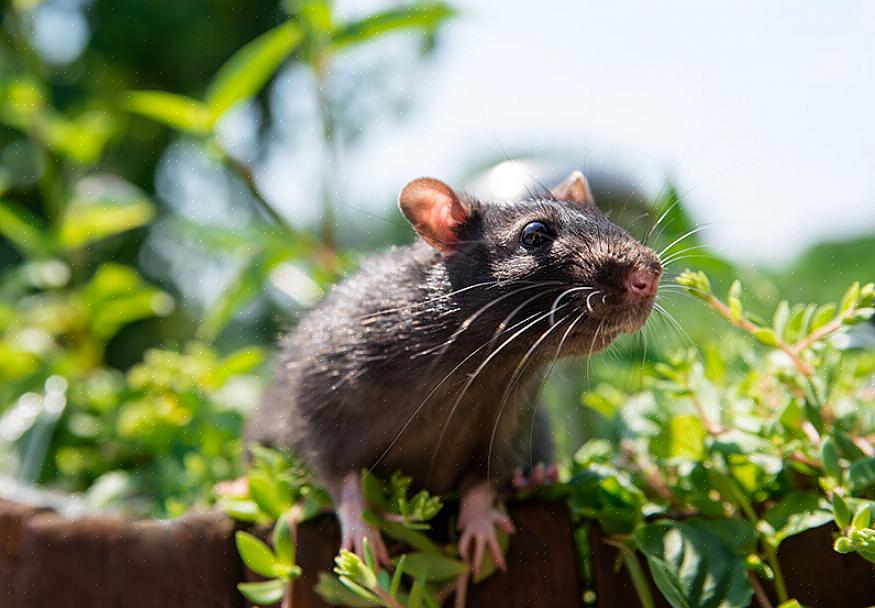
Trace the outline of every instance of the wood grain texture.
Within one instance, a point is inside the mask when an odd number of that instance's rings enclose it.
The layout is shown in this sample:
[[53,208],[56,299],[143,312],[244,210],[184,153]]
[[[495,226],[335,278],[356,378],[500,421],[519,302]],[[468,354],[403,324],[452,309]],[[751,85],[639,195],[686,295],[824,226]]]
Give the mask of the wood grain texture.
[[[170,522],[130,521],[115,517],[89,517],[73,519],[0,501],[0,581],[3,585],[2,608],[162,608],[167,607],[242,608],[246,604],[236,589],[236,583],[252,576],[244,572],[233,543],[234,523],[219,513],[192,514]],[[510,608],[579,607],[581,590],[571,519],[564,504],[529,502],[510,505],[510,513],[519,531],[512,539],[508,556],[509,573],[494,576],[469,590],[468,607],[499,606]],[[326,514],[300,527],[297,558],[305,573],[295,585],[294,608],[319,608],[327,606],[313,590],[320,571],[330,571],[341,539],[335,517]],[[436,521],[436,533],[446,532],[451,520],[447,518]]]

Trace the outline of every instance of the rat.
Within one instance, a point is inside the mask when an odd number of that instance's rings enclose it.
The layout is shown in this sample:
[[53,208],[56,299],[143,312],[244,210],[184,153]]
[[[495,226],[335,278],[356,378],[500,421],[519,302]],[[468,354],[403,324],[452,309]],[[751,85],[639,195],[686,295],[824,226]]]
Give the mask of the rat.
[[488,201],[458,193],[440,180],[422,177],[407,184],[399,194],[399,207],[419,237],[413,245],[398,247],[367,260],[357,272],[338,284],[282,341],[274,378],[248,423],[247,440],[288,447],[308,465],[333,498],[341,529],[342,547],[363,555],[366,537],[378,561],[389,564],[389,556],[378,530],[362,519],[366,506],[361,487],[362,469],[386,474],[398,469],[432,493],[459,492],[459,552],[477,573],[487,549],[502,570],[505,566],[496,531],[514,532],[513,522],[496,504],[499,489],[528,469],[533,482],[545,481],[545,464],[551,461],[550,431],[545,416],[537,406],[537,394],[547,369],[560,357],[598,353],[621,334],[637,331],[649,316],[663,271],[657,254],[610,221],[596,205],[585,177],[577,170],[551,191],[513,202]]

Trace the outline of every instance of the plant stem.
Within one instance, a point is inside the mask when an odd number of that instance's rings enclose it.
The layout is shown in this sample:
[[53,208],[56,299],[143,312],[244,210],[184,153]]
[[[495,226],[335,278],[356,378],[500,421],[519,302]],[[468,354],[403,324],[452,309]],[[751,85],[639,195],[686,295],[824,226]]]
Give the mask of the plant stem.
[[655,608],[655,604],[648,580],[642,569],[636,553],[627,545],[621,541],[616,541],[606,540],[603,542],[616,548],[620,551],[624,564],[628,571],[640,603],[643,608]]
[[246,187],[259,209],[272,221],[283,228],[291,234],[296,232],[294,228],[283,218],[263,196],[258,189],[254,179],[253,173],[251,168],[231,155],[217,143],[216,145],[222,158],[225,163],[241,180]]
[[[736,318],[725,304],[713,295],[709,295],[705,301],[722,316],[729,321],[732,325],[752,334],[756,332],[760,328],[744,318]],[[795,350],[795,345],[791,346],[776,336],[777,343],[775,347],[784,352],[790,358],[794,365],[805,377],[810,379],[814,374],[813,368],[805,361],[800,356],[801,350]]]
[[754,591],[754,595],[761,608],[773,608],[773,606],[756,574],[749,572],[748,577],[751,585]]
[[773,571],[774,577],[774,584],[779,603],[786,602],[789,598],[783,574],[777,556],[776,549],[763,540],[762,543],[766,559]]
[[321,235],[322,245],[327,249],[332,251],[336,249],[335,217],[334,212],[335,208],[332,191],[335,169],[338,159],[335,122],[328,90],[326,63],[326,59],[318,59],[313,66],[314,71],[318,108],[323,137],[323,151],[321,171],[321,194],[322,202]]

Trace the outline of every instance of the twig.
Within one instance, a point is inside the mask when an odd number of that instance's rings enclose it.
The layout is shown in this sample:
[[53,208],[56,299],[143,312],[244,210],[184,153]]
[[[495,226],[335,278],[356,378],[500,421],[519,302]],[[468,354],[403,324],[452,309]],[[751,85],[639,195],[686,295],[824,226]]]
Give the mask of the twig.
[[[753,334],[760,328],[744,318],[739,318],[733,315],[728,306],[713,295],[709,295],[706,302],[733,325],[749,333]],[[805,361],[801,358],[800,354],[803,349],[795,350],[796,345],[792,346],[788,344],[776,336],[776,342],[775,347],[784,352],[790,358],[794,365],[805,377],[810,379],[814,374],[813,368]]]
[[773,606],[757,576],[753,573],[749,572],[748,577],[751,585],[754,591],[754,594],[761,608],[773,608]]

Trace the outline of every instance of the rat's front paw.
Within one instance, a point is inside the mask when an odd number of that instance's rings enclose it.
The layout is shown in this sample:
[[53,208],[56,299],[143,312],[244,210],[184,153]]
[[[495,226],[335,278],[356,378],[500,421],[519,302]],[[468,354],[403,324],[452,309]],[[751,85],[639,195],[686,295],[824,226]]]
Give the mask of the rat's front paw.
[[[472,566],[475,576],[479,576],[486,548],[488,547],[497,567],[504,571],[508,568],[495,530],[500,529],[509,534],[514,533],[515,529],[508,515],[494,507],[495,493],[491,486],[485,483],[481,483],[467,491],[461,501],[458,527],[462,532],[458,545],[460,555]],[[472,542],[474,546],[472,557],[471,552]]]
[[389,553],[378,529],[364,521],[360,515],[345,515],[342,511],[339,515],[341,530],[341,548],[355,553],[365,560],[364,542],[366,538],[376,561],[385,566],[389,566],[391,562],[389,557]]
[[533,468],[529,476],[526,476],[522,469],[516,469],[513,474],[511,484],[514,490],[519,491],[553,484],[559,481],[559,472],[558,465],[552,463],[549,467],[540,461]]

